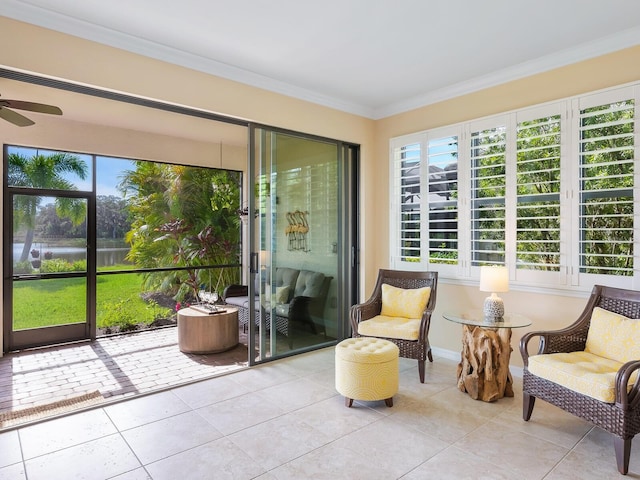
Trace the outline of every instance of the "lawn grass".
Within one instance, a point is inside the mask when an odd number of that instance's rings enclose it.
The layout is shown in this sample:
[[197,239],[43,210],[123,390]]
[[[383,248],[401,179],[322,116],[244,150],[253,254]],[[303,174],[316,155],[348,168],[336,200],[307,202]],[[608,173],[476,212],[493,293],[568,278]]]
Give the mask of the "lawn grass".
[[[86,321],[86,278],[65,278],[63,279],[44,279],[14,283],[13,302],[14,313],[13,329],[17,330],[72,323],[82,323]],[[97,276],[97,324],[98,328],[129,323],[150,323],[156,318],[172,314],[172,310],[148,304],[140,298],[142,281],[138,274],[115,274]]]

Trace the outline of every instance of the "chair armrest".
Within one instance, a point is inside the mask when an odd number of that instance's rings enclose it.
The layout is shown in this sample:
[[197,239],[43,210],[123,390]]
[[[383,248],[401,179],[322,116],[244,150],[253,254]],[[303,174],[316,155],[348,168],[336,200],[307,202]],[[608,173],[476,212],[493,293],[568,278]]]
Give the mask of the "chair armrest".
[[223,292],[222,296],[223,300],[229,297],[248,296],[248,286],[244,285],[238,285],[234,284],[226,287]]
[[628,383],[630,378],[635,371],[640,369],[640,360],[633,360],[624,364],[616,374],[615,385],[615,390],[616,404],[620,406],[623,410],[635,409],[640,402],[640,374],[636,379],[631,389],[628,392]]
[[432,310],[425,310],[422,315],[419,333],[420,338],[426,339],[429,331],[431,318],[432,314]]
[[524,366],[528,366],[528,360],[529,356],[528,349],[528,343],[535,337],[539,337],[539,346],[537,354],[566,353],[576,351],[583,351],[586,344],[586,333],[570,328],[552,331],[536,331],[528,332],[521,337],[519,349],[523,360]]
[[294,320],[301,320],[305,321],[310,319],[309,308],[309,304],[315,298],[306,296],[297,296],[292,299],[289,304],[289,319]]
[[375,316],[380,314],[381,308],[381,301],[374,298],[371,298],[363,303],[351,306],[350,311],[350,319],[353,333],[357,333],[359,322],[373,318]]

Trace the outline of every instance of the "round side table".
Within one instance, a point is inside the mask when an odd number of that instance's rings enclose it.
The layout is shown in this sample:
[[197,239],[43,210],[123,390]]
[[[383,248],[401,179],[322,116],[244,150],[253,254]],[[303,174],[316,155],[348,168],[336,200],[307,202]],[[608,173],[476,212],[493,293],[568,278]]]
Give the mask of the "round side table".
[[462,392],[466,392],[474,399],[492,402],[501,398],[514,396],[512,385],[513,381],[509,368],[511,349],[511,337],[512,329],[526,327],[531,325],[531,320],[525,316],[516,314],[506,315],[499,321],[487,321],[480,312],[475,312],[470,314],[448,313],[443,314],[444,319],[463,325],[463,331],[461,360],[457,368],[458,380],[458,387]]
[[209,353],[217,353],[232,349],[239,343],[238,308],[224,307],[222,313],[205,313],[189,308],[179,310],[177,315],[178,323],[178,342],[180,351],[186,353],[204,354]]

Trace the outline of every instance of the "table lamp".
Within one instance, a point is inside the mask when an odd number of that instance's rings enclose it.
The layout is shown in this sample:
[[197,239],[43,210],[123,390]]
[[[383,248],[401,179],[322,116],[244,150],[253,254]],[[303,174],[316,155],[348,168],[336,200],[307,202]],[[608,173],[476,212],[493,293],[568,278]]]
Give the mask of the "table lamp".
[[506,292],[509,290],[508,279],[508,269],[503,266],[481,266],[480,275],[480,283],[479,287],[480,291],[491,292],[491,295],[487,297],[484,302],[483,313],[485,318],[495,320],[501,319],[504,315],[504,304],[502,299],[498,297],[497,292]]

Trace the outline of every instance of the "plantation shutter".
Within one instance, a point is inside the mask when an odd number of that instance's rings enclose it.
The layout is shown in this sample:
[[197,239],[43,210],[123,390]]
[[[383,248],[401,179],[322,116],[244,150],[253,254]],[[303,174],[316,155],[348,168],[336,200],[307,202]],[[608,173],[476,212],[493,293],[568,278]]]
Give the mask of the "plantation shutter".
[[634,100],[629,97],[597,104],[591,99],[580,104],[579,117],[579,262],[580,273],[587,274],[633,276],[634,208],[633,194],[634,182]]
[[392,214],[396,219],[395,223],[396,228],[391,230],[393,250],[392,259],[394,264],[407,262],[420,263],[421,259],[421,199],[422,195],[421,178],[421,142],[415,138],[410,138],[391,143],[394,185],[392,192]]
[[458,265],[458,139],[458,135],[429,139],[427,157],[429,199],[428,222],[429,264]]
[[470,144],[471,186],[470,192],[471,206],[470,210],[471,218],[471,265],[475,266],[496,264],[505,265],[505,231],[506,155],[506,127],[502,125],[478,130],[471,130]]
[[559,272],[560,268],[561,227],[560,223],[561,161],[561,114],[518,121],[516,128],[516,267],[522,269]]

